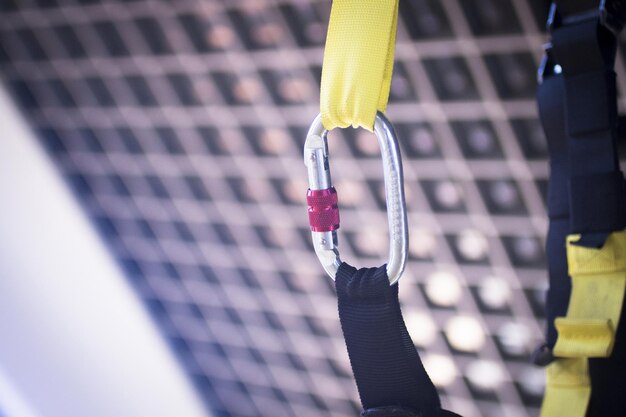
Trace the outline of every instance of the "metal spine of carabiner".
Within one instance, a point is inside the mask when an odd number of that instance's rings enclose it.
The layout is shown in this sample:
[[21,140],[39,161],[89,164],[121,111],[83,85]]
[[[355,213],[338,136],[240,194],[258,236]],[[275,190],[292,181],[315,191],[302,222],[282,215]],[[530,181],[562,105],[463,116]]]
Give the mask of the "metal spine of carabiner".
[[[309,188],[307,199],[309,203],[309,217],[314,247],[319,260],[330,277],[334,279],[338,269],[342,262],[339,256],[337,233],[339,218],[336,193],[332,185],[328,159],[327,132],[323,126],[319,114],[309,129],[304,148],[304,160],[308,170]],[[387,273],[391,285],[397,282],[404,270],[408,252],[408,231],[405,199],[404,194],[402,165],[397,138],[391,124],[380,111],[375,118],[374,130],[380,146],[383,163],[389,232],[389,258],[387,264]]]

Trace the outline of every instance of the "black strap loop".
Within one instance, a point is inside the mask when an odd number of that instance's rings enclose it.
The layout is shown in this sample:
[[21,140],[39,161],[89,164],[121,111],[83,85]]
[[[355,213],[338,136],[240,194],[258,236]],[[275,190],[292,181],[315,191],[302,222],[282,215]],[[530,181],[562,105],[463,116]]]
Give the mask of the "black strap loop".
[[[339,268],[335,279],[338,298],[339,315],[347,348],[362,404],[365,416],[402,416],[437,417],[442,416],[439,397],[420,360],[419,356],[403,321],[398,298],[398,284],[390,285],[385,267],[356,269],[344,262]],[[405,414],[384,414],[383,411],[397,413]]]

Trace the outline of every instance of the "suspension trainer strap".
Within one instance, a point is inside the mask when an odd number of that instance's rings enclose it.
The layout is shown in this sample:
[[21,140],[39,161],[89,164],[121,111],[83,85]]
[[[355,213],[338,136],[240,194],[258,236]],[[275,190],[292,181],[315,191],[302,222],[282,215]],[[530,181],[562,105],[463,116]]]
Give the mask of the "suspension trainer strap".
[[[618,326],[622,313],[626,279],[626,234],[622,231],[626,224],[626,208],[623,176],[619,168],[616,139],[618,135],[615,74],[613,70],[617,46],[616,34],[621,28],[623,5],[613,10],[621,2],[584,0],[568,1],[557,0],[552,8],[550,22],[552,37],[547,63],[551,68],[539,89],[539,110],[550,148],[551,168],[550,193],[560,201],[549,203],[550,231],[548,238],[548,254],[559,258],[549,260],[550,279],[547,346],[553,348],[554,361],[548,366],[546,391],[541,417],[579,416],[597,417],[626,415],[624,396],[616,390],[626,374],[623,333]],[[563,315],[564,299],[570,289],[564,280],[568,274],[571,278],[571,292],[568,296],[567,312]],[[567,258],[567,275],[563,270],[563,260]],[[569,219],[566,233],[563,219]],[[554,249],[559,238],[562,248]],[[568,199],[567,210],[563,206],[564,198]]]
[[392,76],[398,9],[398,0],[334,0],[332,6],[322,69],[320,105],[323,125],[328,130],[338,127],[361,127],[372,131],[377,111],[384,112],[387,104]]
[[[617,45],[615,35],[602,25],[598,14],[589,18],[579,19],[555,29],[552,34],[552,48],[556,62],[560,65],[564,77],[565,108],[568,148],[570,234],[566,241],[569,274],[572,278],[572,293],[566,317],[554,320],[559,333],[553,354],[562,357],[607,357],[611,353],[623,301],[626,278],[619,261],[623,247],[624,234],[612,232],[623,230],[626,223],[625,209],[624,180],[618,164],[616,143],[617,115],[615,74],[613,70]],[[557,2],[558,6],[568,7],[573,7],[569,2]],[[593,341],[588,337],[594,335]]]
[[[315,251],[326,270],[336,281],[339,316],[351,364],[363,407],[362,417],[455,417],[454,413],[442,410],[437,392],[426,372],[405,326],[398,301],[398,280],[403,271],[407,256],[408,237],[401,158],[395,132],[383,113],[387,104],[392,76],[398,8],[398,0],[333,0],[323,62],[320,98],[320,115],[311,126],[305,144],[305,160],[309,173],[310,190],[329,190],[331,186],[328,160],[327,133],[334,128],[361,127],[374,132],[378,138],[383,164],[391,246],[388,264],[378,268],[355,269],[339,259],[335,221],[316,221],[319,207],[309,204],[309,213],[313,212],[311,227]],[[332,213],[337,201],[333,198],[324,200],[322,211]]]
[[340,320],[362,404],[365,410],[361,416],[375,417],[401,416],[412,417],[434,417],[455,416],[455,414],[441,409],[439,397],[421,362],[403,321],[398,298],[398,284],[390,285],[385,266],[377,268],[363,268],[359,270],[343,262],[337,273],[336,282]]

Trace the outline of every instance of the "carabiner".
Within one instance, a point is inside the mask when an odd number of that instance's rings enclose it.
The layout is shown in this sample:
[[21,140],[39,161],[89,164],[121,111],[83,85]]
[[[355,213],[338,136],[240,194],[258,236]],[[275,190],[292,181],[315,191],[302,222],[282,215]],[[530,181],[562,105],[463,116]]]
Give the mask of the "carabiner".
[[[317,256],[328,275],[334,280],[338,269],[342,262],[339,255],[337,233],[339,226],[339,212],[337,202],[337,193],[332,185],[328,157],[327,131],[323,125],[319,114],[309,128],[304,148],[304,161],[308,171],[309,189],[307,193],[309,220],[313,243]],[[398,143],[393,127],[383,113],[378,112],[375,119],[374,130],[380,146],[383,163],[385,189],[389,230],[389,257],[386,268],[390,286],[397,282],[404,270],[408,251],[408,234],[406,208],[404,194],[402,165]]]

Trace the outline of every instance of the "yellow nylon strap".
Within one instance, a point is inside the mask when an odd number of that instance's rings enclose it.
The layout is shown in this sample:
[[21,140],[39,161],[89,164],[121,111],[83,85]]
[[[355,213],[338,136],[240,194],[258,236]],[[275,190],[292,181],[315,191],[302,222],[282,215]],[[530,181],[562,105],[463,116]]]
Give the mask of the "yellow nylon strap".
[[372,131],[377,111],[385,112],[388,99],[392,76],[398,8],[398,0],[333,0],[322,68],[320,110],[324,127],[328,130],[338,127],[361,127]]
[[591,392],[587,357],[607,357],[611,354],[618,325],[626,288],[626,231],[611,233],[603,247],[598,249],[575,245],[581,235],[569,235],[566,242],[569,274],[572,280],[572,289],[567,316],[555,320],[558,337],[554,349],[555,356],[561,357],[547,367],[547,386],[540,417],[559,417],[564,416],[585,417]]
[[558,359],[550,364],[547,368],[547,383],[541,411],[540,417],[584,417],[586,412],[591,392],[590,380],[588,373],[588,363],[586,358],[578,358],[574,359]]
[[559,357],[607,357],[611,354],[618,325],[626,288],[626,231],[612,233],[602,248],[598,249],[578,246],[573,243],[580,239],[580,235],[570,235],[567,239],[567,253],[569,274],[572,279],[572,290],[566,318],[555,319],[555,326],[558,331],[558,337],[553,353]]

